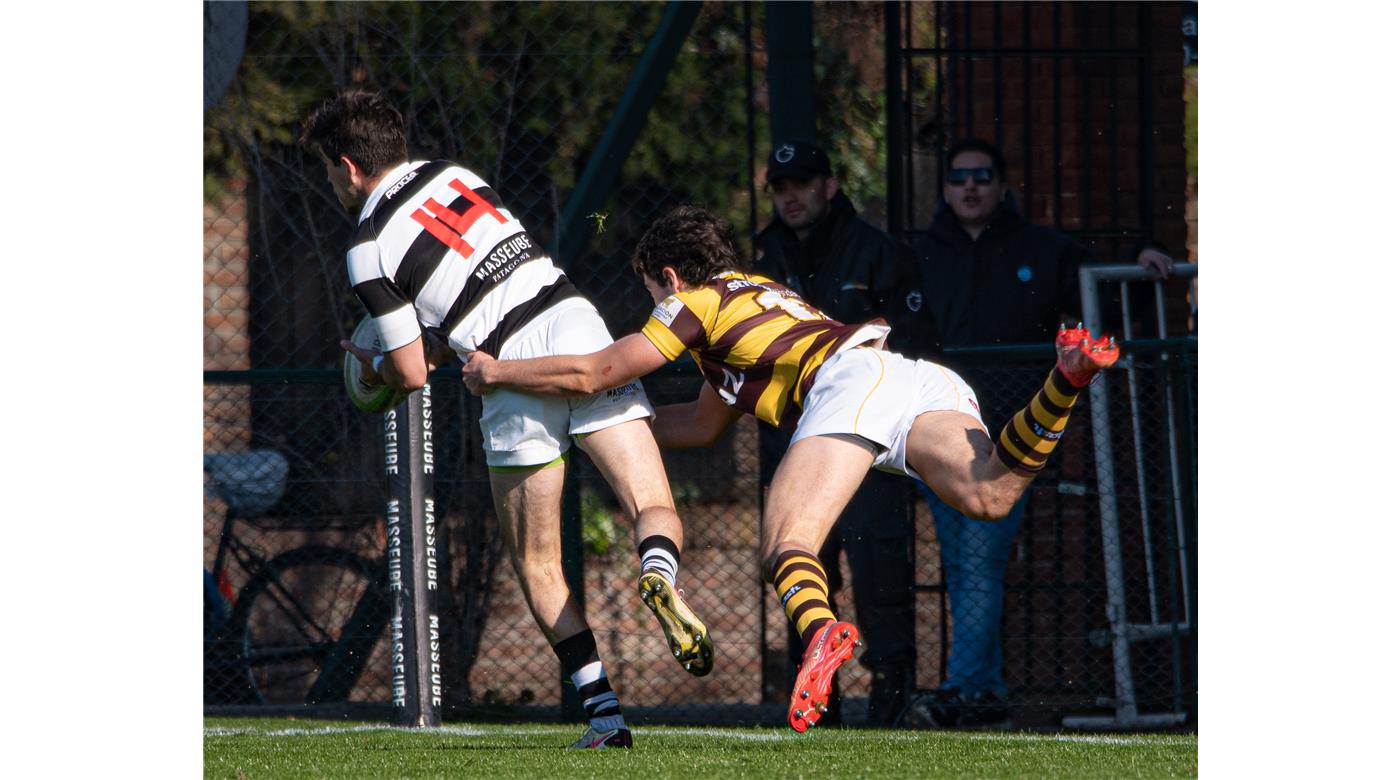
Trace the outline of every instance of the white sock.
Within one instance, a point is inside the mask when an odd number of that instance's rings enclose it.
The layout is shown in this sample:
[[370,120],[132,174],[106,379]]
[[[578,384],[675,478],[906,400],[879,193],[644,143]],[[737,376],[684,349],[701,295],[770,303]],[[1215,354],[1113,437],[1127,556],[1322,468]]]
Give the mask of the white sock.
[[654,547],[643,553],[641,560],[641,572],[654,571],[662,575],[672,587],[675,587],[678,563],[675,557],[667,550],[658,547]]

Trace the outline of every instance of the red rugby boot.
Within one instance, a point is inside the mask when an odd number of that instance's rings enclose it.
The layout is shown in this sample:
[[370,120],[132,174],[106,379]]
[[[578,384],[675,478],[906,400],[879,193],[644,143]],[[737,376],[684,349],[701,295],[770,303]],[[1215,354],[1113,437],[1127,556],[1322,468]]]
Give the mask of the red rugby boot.
[[1082,322],[1080,327],[1071,329],[1061,328],[1056,339],[1057,365],[1066,378],[1077,388],[1087,387],[1099,372],[1113,365],[1119,357],[1119,348],[1113,337],[1103,336],[1094,341],[1089,330],[1082,327]]
[[805,732],[825,713],[833,675],[844,662],[853,659],[853,649],[861,645],[857,628],[849,622],[833,621],[825,626],[815,635],[805,651],[790,700],[788,715],[791,727],[798,732]]

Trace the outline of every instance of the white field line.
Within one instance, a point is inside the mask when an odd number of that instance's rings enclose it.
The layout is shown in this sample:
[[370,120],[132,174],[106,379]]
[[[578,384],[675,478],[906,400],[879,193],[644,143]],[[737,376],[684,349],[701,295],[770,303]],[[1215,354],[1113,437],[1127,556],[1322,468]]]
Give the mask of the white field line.
[[[254,727],[207,727],[202,734],[206,737],[218,737],[247,735],[270,736],[301,736],[334,735],[351,733],[389,731],[455,736],[485,736],[489,735],[524,736],[558,731],[570,733],[575,730],[571,727],[552,727],[526,730],[514,729],[485,729],[468,727],[411,728],[371,724],[353,726],[295,727],[267,730]],[[674,728],[662,729],[641,728],[633,730],[639,735],[654,734],[700,736],[753,741],[778,741],[794,739],[798,736],[733,729],[697,728]]]
[[[485,729],[467,726],[449,726],[430,728],[414,728],[369,724],[353,726],[293,727],[269,730],[252,727],[206,727],[203,732],[204,737],[218,737],[248,735],[271,736],[308,736],[387,731],[465,737],[497,735],[504,736],[525,736],[558,731],[572,733],[572,727],[550,727],[525,730],[519,729]],[[1185,744],[1192,741],[1190,737],[1138,736],[1117,736],[1019,733],[987,734],[962,734],[944,731],[945,736],[973,741],[1012,741],[1123,745],[1168,744]],[[789,741],[803,739],[799,734],[716,728],[676,728],[654,729],[645,727],[633,730],[638,734],[699,736],[750,741]],[[920,739],[915,734],[882,734],[879,739],[899,741]]]
[[1150,744],[1186,744],[1192,741],[1189,737],[1179,736],[1175,738],[1168,736],[1115,736],[1052,734],[1008,733],[1004,734],[967,734],[964,738],[975,741],[1040,741],[1097,744],[1143,745]]
[[643,735],[653,733],[666,736],[677,735],[715,737],[753,741],[779,741],[797,739],[802,738],[795,733],[788,735],[777,733],[767,733],[752,731],[705,728],[668,728],[664,730],[645,728],[633,729],[636,734]]
[[362,732],[397,731],[455,736],[481,736],[492,732],[470,727],[458,727],[412,728],[385,725],[366,725],[343,727],[337,726],[315,727],[297,727],[269,730],[252,727],[205,727],[204,737],[237,736],[241,735],[282,736],[330,735]]

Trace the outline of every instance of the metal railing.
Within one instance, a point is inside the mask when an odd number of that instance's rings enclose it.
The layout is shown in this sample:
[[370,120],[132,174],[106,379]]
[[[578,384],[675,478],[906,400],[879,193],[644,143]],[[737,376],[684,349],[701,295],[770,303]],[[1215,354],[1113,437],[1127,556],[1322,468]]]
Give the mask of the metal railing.
[[[1131,647],[1134,642],[1177,637],[1195,632],[1191,570],[1188,558],[1186,520],[1183,497],[1182,460],[1178,445],[1178,428],[1174,386],[1166,386],[1166,416],[1171,516],[1176,567],[1169,579],[1179,583],[1180,593],[1173,589],[1173,604],[1180,604],[1179,617],[1164,618],[1159,599],[1147,490],[1138,489],[1150,621],[1133,622],[1128,615],[1114,443],[1110,419],[1109,387],[1101,381],[1090,386],[1092,429],[1096,454],[1095,464],[1103,542],[1109,640],[1113,649],[1114,697],[1101,703],[1113,705],[1113,717],[1070,717],[1063,720],[1066,726],[1084,728],[1136,728],[1178,725],[1187,721],[1187,711],[1147,714],[1139,711],[1133,672]],[[1118,281],[1125,340],[1133,336],[1130,282],[1152,279],[1147,270],[1135,265],[1084,266],[1080,271],[1081,292],[1086,326],[1095,334],[1103,332],[1104,318],[1100,302],[1100,283]],[[1122,364],[1127,376],[1135,474],[1139,487],[1146,483],[1138,380],[1139,354],[1126,354]],[[1167,338],[1167,321],[1163,282],[1153,281],[1155,323],[1159,338]],[[1177,277],[1195,277],[1195,264],[1176,264],[1170,274]],[[1155,356],[1159,361],[1169,360],[1167,352]]]

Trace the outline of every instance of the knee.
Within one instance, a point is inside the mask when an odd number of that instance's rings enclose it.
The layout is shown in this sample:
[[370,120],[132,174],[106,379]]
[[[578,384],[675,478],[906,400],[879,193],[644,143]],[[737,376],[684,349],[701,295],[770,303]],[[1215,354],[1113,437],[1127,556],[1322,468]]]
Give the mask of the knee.
[[659,521],[673,523],[679,526],[680,522],[678,513],[672,503],[658,500],[650,503],[641,503],[630,509],[632,513],[628,519],[634,522],[645,518],[649,521],[655,522]]
[[977,486],[965,496],[959,509],[969,519],[981,521],[997,521],[1007,516],[1015,505],[1018,497],[994,485],[985,483]]

